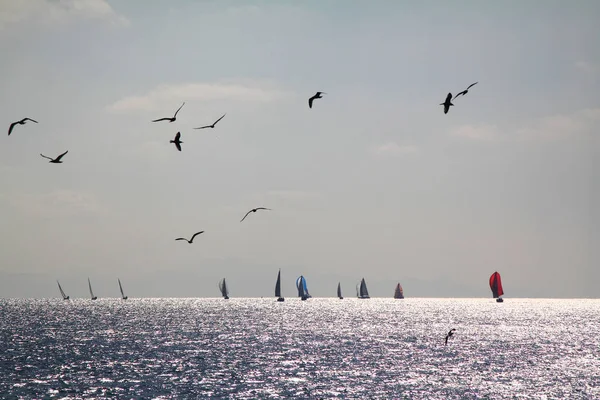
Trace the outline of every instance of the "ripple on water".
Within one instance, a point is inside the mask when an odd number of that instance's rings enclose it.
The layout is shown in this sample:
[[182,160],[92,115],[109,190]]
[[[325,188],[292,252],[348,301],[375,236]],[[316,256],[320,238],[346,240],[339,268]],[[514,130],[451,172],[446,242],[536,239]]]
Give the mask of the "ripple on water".
[[[281,304],[269,299],[131,299],[125,302],[115,299],[104,299],[93,302],[82,300],[0,300],[0,393],[7,397],[94,398],[132,398],[213,397],[243,399],[258,398],[327,398],[500,399],[518,397],[600,399],[600,300],[542,300],[510,299],[499,305],[489,299],[381,299],[361,300],[313,299],[303,302],[292,298]],[[444,335],[452,327],[458,328],[456,335],[444,346]]]

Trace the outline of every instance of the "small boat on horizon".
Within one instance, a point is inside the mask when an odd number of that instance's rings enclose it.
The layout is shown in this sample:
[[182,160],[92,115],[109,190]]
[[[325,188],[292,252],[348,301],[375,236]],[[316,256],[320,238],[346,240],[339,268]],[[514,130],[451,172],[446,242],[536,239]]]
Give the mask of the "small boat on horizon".
[[404,299],[404,296],[402,287],[399,282],[395,288],[394,299]]
[[228,289],[227,287],[225,278],[224,278],[219,282],[218,286],[224,299],[229,299],[228,293]]
[[57,283],[63,300],[69,300],[70,298],[70,296],[66,295],[61,286],[58,280],[57,279]]
[[122,300],[127,300],[128,298],[128,296],[125,296],[124,293],[121,283],[119,278],[118,277],[118,281],[121,294],[122,298]]
[[341,284],[339,281],[337,288],[337,295],[339,299],[343,299],[341,288]]
[[363,277],[359,285],[357,285],[357,297],[360,299],[368,299],[370,298],[365,280]]
[[496,298],[496,302],[500,303],[504,301],[503,300],[501,296],[504,294],[500,275],[498,272],[494,272],[490,277],[489,281],[490,289],[492,290],[493,298]]
[[283,302],[285,300],[281,295],[281,279],[280,272],[281,274],[280,268],[277,277],[275,288],[275,296],[277,297],[277,301],[279,302]]
[[298,297],[300,297],[303,301],[308,299],[312,297],[309,293],[307,289],[306,279],[302,276],[301,275],[298,279],[297,277],[296,285],[298,292]]
[[91,300],[96,300],[97,298],[98,297],[94,295],[92,290],[91,283],[89,277],[88,278],[88,284],[91,297]]

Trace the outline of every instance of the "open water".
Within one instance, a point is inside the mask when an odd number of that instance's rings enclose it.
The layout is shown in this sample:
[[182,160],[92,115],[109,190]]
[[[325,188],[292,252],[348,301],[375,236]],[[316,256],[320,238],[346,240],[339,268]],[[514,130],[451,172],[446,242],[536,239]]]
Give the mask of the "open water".
[[[264,398],[324,399],[334,398],[365,399],[600,399],[600,300],[506,299],[502,305],[490,299],[312,299],[302,302],[292,297],[280,304],[273,299],[233,299],[115,299],[83,300],[0,300],[0,394],[2,398],[116,398],[120,399],[215,398],[247,399]],[[458,329],[445,347],[445,335],[450,328]]]

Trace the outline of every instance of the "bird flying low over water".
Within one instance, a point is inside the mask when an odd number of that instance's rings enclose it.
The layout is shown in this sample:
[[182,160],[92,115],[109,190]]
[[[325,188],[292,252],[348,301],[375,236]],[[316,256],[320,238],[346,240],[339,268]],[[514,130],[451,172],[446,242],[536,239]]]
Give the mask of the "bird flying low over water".
[[170,143],[174,143],[176,147],[180,152],[181,150],[181,144],[184,142],[180,141],[181,134],[178,131],[174,139],[175,140],[171,140]]
[[308,102],[309,106],[309,108],[312,108],[312,104],[315,99],[320,99],[322,98],[322,94],[328,94],[324,92],[316,92],[316,94],[310,98],[309,98]]
[[48,162],[53,163],[62,163],[61,159],[62,159],[63,155],[64,157],[68,152],[68,150],[53,159],[44,155],[40,153],[40,154],[42,157],[51,160]]
[[470,88],[478,83],[479,82],[476,82],[468,86],[465,90],[460,92],[454,96],[453,100],[457,98],[458,96],[463,95],[463,96],[467,94]]
[[444,114],[447,114],[450,106],[454,106],[451,101],[452,99],[452,94],[450,93],[448,93],[444,103],[441,103],[439,104],[444,106]]
[[174,239],[177,241],[180,240],[184,240],[188,242],[190,244],[192,244],[195,237],[200,234],[204,233],[204,231],[200,231],[200,232],[195,233],[189,240],[185,238],[178,238]]
[[455,333],[456,329],[454,328],[452,329],[451,329],[448,333],[445,338],[445,345],[447,345],[448,341],[449,338]]
[[171,122],[169,123],[176,121],[176,117],[181,108],[184,106],[185,102],[183,102],[183,103],[177,110],[172,118],[167,117],[155,120],[151,121],[153,122],[168,121]]
[[255,208],[247,212],[240,222],[243,222],[249,214],[257,211],[258,210],[270,210],[272,209],[261,207],[257,207],[259,208]]
[[222,116],[218,119],[211,125],[201,126],[203,127],[193,128],[196,129],[214,128],[215,128],[215,126],[220,120],[224,118],[226,114],[222,114],[224,115]]
[[26,117],[27,118],[24,118],[19,121],[14,122],[10,124],[8,132],[9,137],[16,124],[23,125],[28,121],[35,122],[33,123],[38,123],[38,122],[30,118]]

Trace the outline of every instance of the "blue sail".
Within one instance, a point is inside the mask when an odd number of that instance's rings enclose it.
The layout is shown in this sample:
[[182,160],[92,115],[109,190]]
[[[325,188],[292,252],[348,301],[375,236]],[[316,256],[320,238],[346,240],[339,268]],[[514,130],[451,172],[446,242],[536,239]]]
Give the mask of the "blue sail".
[[298,279],[297,277],[296,286],[298,291],[298,295],[302,300],[306,300],[306,299],[311,297],[307,289],[306,279],[302,276],[301,275]]

